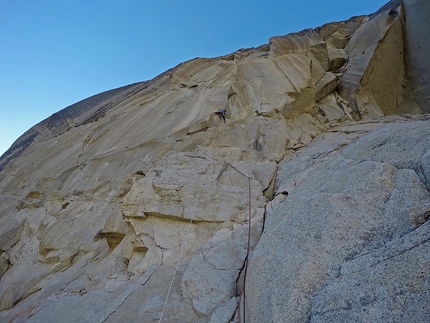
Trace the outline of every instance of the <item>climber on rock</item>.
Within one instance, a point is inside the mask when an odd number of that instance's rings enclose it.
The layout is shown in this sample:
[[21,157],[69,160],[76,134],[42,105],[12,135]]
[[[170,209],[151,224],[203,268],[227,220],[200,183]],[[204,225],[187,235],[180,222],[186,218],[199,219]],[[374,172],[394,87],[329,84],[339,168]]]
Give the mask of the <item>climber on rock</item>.
[[226,110],[222,109],[221,109],[218,111],[214,112],[214,114],[219,115],[225,122]]

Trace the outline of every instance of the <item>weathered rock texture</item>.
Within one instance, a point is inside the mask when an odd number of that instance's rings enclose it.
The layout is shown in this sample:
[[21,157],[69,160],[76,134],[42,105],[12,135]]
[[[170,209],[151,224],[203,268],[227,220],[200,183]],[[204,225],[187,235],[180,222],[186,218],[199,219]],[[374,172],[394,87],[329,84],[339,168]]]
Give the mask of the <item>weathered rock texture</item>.
[[430,153],[430,145],[425,138],[430,134],[429,121],[410,121],[395,119],[396,123],[375,122],[372,130],[360,123],[340,127],[319,136],[306,148],[297,153],[294,159],[280,162],[276,186],[278,193],[288,191],[288,196],[273,200],[267,208],[265,230],[254,252],[248,284],[249,322],[427,322],[430,318],[429,260],[430,240],[429,212],[430,208],[429,177],[430,165],[426,156]]
[[[26,132],[0,159],[0,322],[200,322],[225,323],[238,321],[238,304],[245,277],[244,267],[249,235],[251,252],[246,283],[246,322],[430,322],[430,271],[430,171],[429,116],[420,114],[429,111],[428,60],[428,1],[391,1],[377,13],[269,39],[269,44],[211,59],[197,58],[175,67],[152,80],[105,92],[66,108]],[[226,120],[213,113],[223,108]]]

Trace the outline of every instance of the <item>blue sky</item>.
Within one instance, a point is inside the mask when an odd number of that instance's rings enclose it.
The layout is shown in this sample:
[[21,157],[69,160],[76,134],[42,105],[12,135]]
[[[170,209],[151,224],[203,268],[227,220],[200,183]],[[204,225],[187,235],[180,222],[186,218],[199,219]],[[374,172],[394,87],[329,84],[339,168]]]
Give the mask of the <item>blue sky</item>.
[[255,47],[267,43],[269,37],[316,27],[328,22],[344,20],[353,16],[373,13],[385,4],[387,0],[349,0],[268,1],[256,0],[240,1],[236,0],[200,1],[189,0],[175,1],[160,0],[156,1],[142,0],[93,0],[89,1],[55,0],[1,0],[0,5],[0,155],[5,152],[18,137],[32,126],[69,105],[100,92],[132,83],[147,80],[184,61],[197,57],[214,57],[230,53],[241,48]]

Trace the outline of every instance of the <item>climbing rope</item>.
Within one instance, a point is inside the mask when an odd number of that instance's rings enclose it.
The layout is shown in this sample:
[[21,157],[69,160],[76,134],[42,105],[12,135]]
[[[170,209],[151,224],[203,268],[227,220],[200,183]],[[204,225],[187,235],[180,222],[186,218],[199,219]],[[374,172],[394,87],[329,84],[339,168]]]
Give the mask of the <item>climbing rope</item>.
[[[243,282],[242,289],[240,297],[238,304],[238,317],[239,323],[241,323],[241,317],[243,314],[243,323],[245,323],[246,317],[246,282],[249,260],[250,249],[251,229],[251,218],[252,214],[251,197],[251,178],[227,161],[223,161],[233,169],[243,176],[248,180],[248,226],[247,249],[245,260]],[[168,291],[160,316],[158,323],[161,323],[163,318],[164,312],[167,305],[168,301],[178,269],[182,256],[183,250],[181,250],[180,256],[176,264],[173,276],[170,283]],[[195,213],[199,198],[199,194],[197,194],[196,200],[190,220],[188,228],[190,230]],[[207,155],[207,154],[200,149],[201,147],[196,143],[195,143],[198,149],[204,156],[215,161],[219,161],[218,159]],[[200,187],[201,180],[200,178],[200,184],[196,187]],[[243,302],[243,306],[241,306],[242,300]],[[241,308],[243,313],[241,316]]]
[[250,247],[251,231],[251,180],[248,176],[248,202],[249,206],[248,223],[248,230],[247,247],[247,251],[245,259],[244,277],[243,282],[242,290],[239,301],[238,306],[238,319],[239,323],[241,323],[241,303],[243,298],[243,322],[245,323],[246,319],[246,282],[249,260]]
[[[181,255],[176,264],[173,276],[172,277],[168,291],[162,310],[161,315],[160,313],[159,323],[161,323],[163,316],[171,291],[178,269],[180,261],[182,257],[182,252],[181,250]],[[191,228],[192,223],[192,219],[191,219],[189,224],[189,228]]]
[[[175,267],[174,274],[173,274],[165,301],[163,305],[162,311],[158,322],[161,323],[168,300],[171,292],[175,277],[176,277],[179,265],[181,260],[182,260],[183,252],[184,250],[182,249],[179,257]],[[200,192],[202,190],[199,190],[198,194],[197,194],[195,203],[193,208],[192,209],[192,216],[190,217],[190,221],[188,227],[188,231],[191,231],[191,228],[194,217],[195,217],[196,209],[198,203]],[[200,188],[201,181],[201,177],[199,180],[199,185],[196,187]]]
[[[241,323],[241,304],[243,300],[243,323],[246,323],[246,282],[249,260],[250,249],[251,231],[251,218],[252,214],[251,197],[251,178],[230,163],[225,161],[229,166],[243,176],[248,179],[248,228],[247,247],[247,251],[245,259],[243,282],[242,289],[239,300],[238,305],[238,319],[239,323]],[[199,150],[208,158],[218,161],[218,159],[207,155],[200,149],[200,145],[195,143]]]

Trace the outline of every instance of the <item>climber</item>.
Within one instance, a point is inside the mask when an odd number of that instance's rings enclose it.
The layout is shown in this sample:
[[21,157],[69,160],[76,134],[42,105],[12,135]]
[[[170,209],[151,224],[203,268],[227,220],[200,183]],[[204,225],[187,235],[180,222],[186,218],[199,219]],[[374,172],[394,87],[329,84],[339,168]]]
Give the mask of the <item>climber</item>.
[[222,109],[221,109],[218,111],[213,113],[219,115],[221,118],[222,116],[222,118],[225,122],[226,110]]

